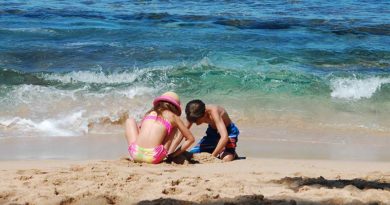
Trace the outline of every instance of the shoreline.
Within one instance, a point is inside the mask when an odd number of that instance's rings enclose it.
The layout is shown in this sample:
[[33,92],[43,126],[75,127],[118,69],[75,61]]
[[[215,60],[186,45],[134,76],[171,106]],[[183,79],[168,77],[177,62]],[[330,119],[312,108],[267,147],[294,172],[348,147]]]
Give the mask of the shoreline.
[[[261,126],[239,125],[240,133],[237,149],[238,156],[258,158],[311,159],[367,161],[390,161],[390,154],[387,150],[390,145],[390,137],[379,135],[373,135],[362,132],[343,132],[339,130],[299,128],[284,126]],[[11,137],[0,139],[0,161],[5,160],[48,160],[52,159],[63,160],[94,160],[98,159],[103,160],[117,159],[128,155],[126,141],[123,135],[123,130],[121,126],[114,126],[116,127],[97,128],[96,132],[91,132],[84,136],[72,137]],[[197,141],[204,135],[205,126],[197,126],[191,129]],[[100,135],[98,129],[106,130],[106,133]]]

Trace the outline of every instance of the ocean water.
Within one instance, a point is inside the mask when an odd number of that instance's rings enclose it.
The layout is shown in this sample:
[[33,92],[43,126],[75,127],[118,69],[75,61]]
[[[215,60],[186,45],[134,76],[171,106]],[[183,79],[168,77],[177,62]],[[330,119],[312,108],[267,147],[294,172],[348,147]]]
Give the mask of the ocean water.
[[390,1],[354,0],[328,1],[323,0],[303,1],[298,0],[232,1],[177,1],[173,0],[155,1],[94,0],[76,1],[42,1],[0,0],[0,138],[40,136],[46,137],[69,136],[84,136],[90,133],[109,133],[110,129],[95,129],[99,126],[108,127],[112,124],[119,124],[129,115],[140,118],[150,106],[154,97],[168,90],[174,90],[181,96],[183,106],[191,99],[197,98],[226,107],[233,120],[241,125],[259,126],[278,124],[295,127],[341,129],[369,133],[379,133],[390,136]]

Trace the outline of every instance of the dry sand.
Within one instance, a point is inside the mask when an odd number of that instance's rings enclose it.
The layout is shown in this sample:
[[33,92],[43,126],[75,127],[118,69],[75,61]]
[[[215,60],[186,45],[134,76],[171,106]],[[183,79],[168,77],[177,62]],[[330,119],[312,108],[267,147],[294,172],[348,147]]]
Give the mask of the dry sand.
[[275,159],[259,159],[251,158],[225,163],[206,154],[202,154],[195,157],[191,164],[187,161],[182,165],[165,163],[154,165],[130,162],[126,157],[117,160],[81,161],[68,161],[64,160],[48,161],[44,160],[34,161],[0,161],[0,204],[171,204],[315,204],[390,204],[390,162],[385,162],[317,160]]

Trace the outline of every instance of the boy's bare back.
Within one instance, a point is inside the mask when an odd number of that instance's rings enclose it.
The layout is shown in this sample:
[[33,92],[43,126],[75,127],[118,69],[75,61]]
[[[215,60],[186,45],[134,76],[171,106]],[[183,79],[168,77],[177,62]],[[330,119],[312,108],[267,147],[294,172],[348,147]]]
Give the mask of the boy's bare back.
[[219,116],[222,120],[225,125],[226,126],[230,124],[232,122],[228,114],[224,108],[218,105],[208,104],[207,106],[206,104],[206,109],[207,117],[205,123],[209,124],[212,127],[216,129],[216,127],[215,118]]

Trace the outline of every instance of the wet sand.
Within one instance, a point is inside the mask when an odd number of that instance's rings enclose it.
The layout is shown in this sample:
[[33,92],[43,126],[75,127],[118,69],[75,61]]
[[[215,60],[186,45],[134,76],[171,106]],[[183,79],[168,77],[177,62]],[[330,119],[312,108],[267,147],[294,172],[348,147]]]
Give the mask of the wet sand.
[[[269,126],[262,127],[246,126],[240,126],[240,134],[238,144],[237,151],[240,156],[256,158],[308,159],[348,160],[361,161],[390,161],[390,152],[387,150],[390,145],[390,134],[384,133],[367,133],[359,131],[349,131],[333,129],[316,129]],[[86,136],[74,137],[10,137],[0,140],[0,160],[16,160],[59,159],[84,160],[95,159],[117,159],[123,156],[127,155],[127,147],[122,128],[119,125],[106,134],[99,134],[92,132]],[[206,126],[199,126],[191,129],[198,140],[203,136]]]

